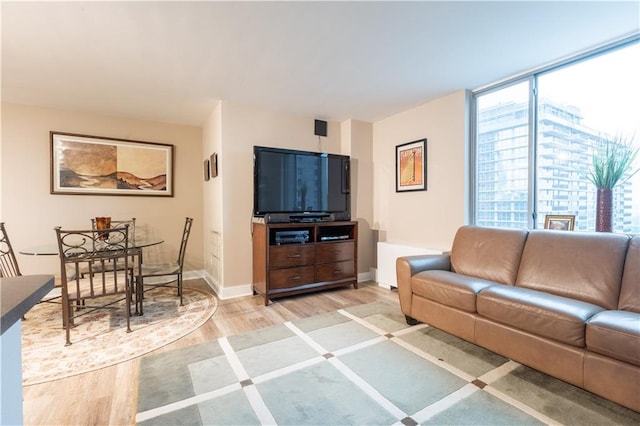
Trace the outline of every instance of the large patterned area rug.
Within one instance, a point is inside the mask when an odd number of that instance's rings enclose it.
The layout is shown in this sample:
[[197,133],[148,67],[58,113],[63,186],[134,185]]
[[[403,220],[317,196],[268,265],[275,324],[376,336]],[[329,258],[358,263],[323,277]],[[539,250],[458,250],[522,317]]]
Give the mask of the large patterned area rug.
[[226,337],[189,347],[143,357],[140,364],[138,408],[136,422],[141,425],[162,424],[172,425],[183,424],[247,425],[260,424],[305,425],[406,425],[426,424],[481,425],[575,424],[579,425],[640,424],[639,414],[425,325],[408,327],[398,308],[382,303],[373,303],[279,325],[238,336]]
[[40,303],[30,310],[22,324],[23,385],[30,385],[63,378],[116,364],[143,355],[178,339],[198,328],[213,315],[217,307],[217,302],[214,294],[196,289],[184,287],[184,306],[180,306],[175,288],[161,287],[145,293],[144,316],[131,316],[131,333],[126,333],[126,318],[122,301],[108,309],[101,309],[75,319],[76,326],[70,330],[72,345],[65,347],[65,334],[62,324],[60,304]]

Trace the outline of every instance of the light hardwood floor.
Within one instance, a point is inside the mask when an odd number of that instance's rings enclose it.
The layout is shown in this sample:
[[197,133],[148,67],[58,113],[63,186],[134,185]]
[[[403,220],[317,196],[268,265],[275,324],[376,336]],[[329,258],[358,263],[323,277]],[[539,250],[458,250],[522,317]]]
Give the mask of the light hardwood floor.
[[[137,400],[137,382],[140,357],[111,367],[60,380],[23,387],[25,425],[134,425]],[[359,283],[359,289],[348,287],[304,295],[278,299],[265,308],[263,296],[244,297],[218,302],[218,309],[209,321],[195,331],[171,344],[152,352],[156,353],[190,345],[225,336],[229,336],[289,321],[361,304],[382,301],[399,306],[397,292],[379,287],[374,283]],[[186,286],[210,289],[203,280],[184,281]]]

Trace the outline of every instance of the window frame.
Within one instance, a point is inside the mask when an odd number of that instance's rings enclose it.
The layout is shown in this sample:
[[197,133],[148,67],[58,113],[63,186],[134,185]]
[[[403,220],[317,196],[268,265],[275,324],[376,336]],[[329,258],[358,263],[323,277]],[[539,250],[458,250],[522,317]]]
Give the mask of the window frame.
[[469,191],[470,221],[471,225],[477,225],[478,205],[478,167],[477,163],[479,154],[477,145],[478,139],[478,97],[508,88],[517,84],[528,83],[529,96],[528,101],[528,151],[527,220],[527,229],[537,229],[537,205],[538,201],[537,170],[538,119],[537,115],[538,107],[538,78],[543,75],[601,56],[640,42],[640,32],[578,53],[553,62],[473,90],[471,92],[469,109],[470,113],[469,158],[470,162],[469,167],[470,172],[469,183],[471,190]]

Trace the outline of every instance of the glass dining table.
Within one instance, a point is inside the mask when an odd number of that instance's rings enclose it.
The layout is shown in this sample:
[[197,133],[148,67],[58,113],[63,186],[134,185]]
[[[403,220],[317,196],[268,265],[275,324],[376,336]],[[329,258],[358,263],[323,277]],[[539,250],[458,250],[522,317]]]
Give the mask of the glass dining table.
[[[54,243],[50,244],[46,244],[29,247],[19,250],[19,253],[24,255],[45,256],[58,255],[58,245]],[[129,241],[129,250],[140,250],[144,248],[160,244],[165,240],[157,237],[145,237],[143,236],[134,238]]]
[[[143,249],[149,247],[163,243],[165,240],[157,237],[141,236],[137,236],[129,240],[128,249],[130,254],[138,257],[138,275],[141,271],[141,266],[143,255]],[[58,244],[44,244],[23,249],[18,252],[23,255],[40,256],[57,256],[59,253]],[[96,240],[88,239],[86,244],[73,247],[72,250],[80,252],[78,253],[91,252],[96,250],[109,250],[109,246],[116,250],[122,249],[122,245],[116,242],[111,246],[107,240],[104,247],[100,248],[95,246]],[[142,302],[142,288],[136,285],[136,310],[141,316],[143,311]]]

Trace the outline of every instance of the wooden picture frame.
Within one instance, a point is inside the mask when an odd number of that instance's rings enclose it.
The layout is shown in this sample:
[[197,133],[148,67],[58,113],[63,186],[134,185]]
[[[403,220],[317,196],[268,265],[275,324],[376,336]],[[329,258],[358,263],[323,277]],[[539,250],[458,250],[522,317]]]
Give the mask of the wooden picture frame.
[[427,139],[422,139],[396,146],[396,192],[417,191],[427,190]]
[[546,215],[545,220],[544,229],[553,230],[573,231],[575,222],[575,215]]
[[214,178],[218,176],[218,156],[216,152],[214,152],[210,157],[210,175],[213,179]]
[[85,195],[165,196],[174,197],[174,145],[148,142],[50,131],[51,153],[51,169],[50,194]]
[[204,160],[204,166],[203,170],[204,174],[204,181],[209,181],[210,179],[210,161],[211,160],[208,159]]

